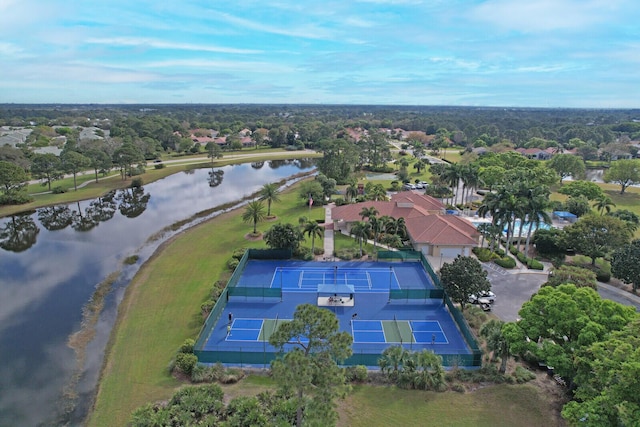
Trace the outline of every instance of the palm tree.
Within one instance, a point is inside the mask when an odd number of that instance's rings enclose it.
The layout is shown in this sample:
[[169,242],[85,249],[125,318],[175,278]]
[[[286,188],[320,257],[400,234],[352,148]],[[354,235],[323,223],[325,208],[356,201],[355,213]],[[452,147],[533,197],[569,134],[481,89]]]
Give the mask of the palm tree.
[[379,212],[375,207],[371,206],[372,207],[363,207],[360,212],[359,215],[361,216],[362,220],[369,219],[376,216]]
[[529,224],[525,246],[525,254],[528,256],[530,241],[534,226],[537,230],[541,223],[547,224],[551,224],[552,220],[546,210],[549,204],[548,198],[549,192],[548,188],[545,185],[532,190],[531,196],[527,199],[526,211]]
[[262,189],[260,191],[260,200],[266,200],[268,205],[267,217],[271,217],[271,206],[272,202],[280,202],[279,194],[280,196],[280,190],[277,184],[273,183],[268,183],[263,185]]
[[414,163],[413,168],[417,170],[418,174],[420,174],[422,170],[426,168],[427,165],[426,164],[423,160],[419,160]]
[[308,221],[304,227],[303,233],[312,238],[312,244],[311,253],[314,254],[315,244],[315,237],[322,237],[323,233],[323,228],[315,221]]
[[300,231],[302,231],[307,223],[308,222],[308,218],[305,216],[301,216],[298,218],[298,222]]
[[367,198],[370,200],[377,201],[386,201],[387,199],[387,194],[385,189],[383,185],[381,184],[375,184],[370,190],[367,194]]
[[507,362],[510,355],[508,342],[502,333],[502,327],[505,322],[496,319],[492,319],[486,323],[481,327],[479,332],[480,336],[484,337],[486,341],[487,349],[493,352],[492,357],[492,361],[495,361],[497,357],[501,357],[501,364],[498,372],[505,374]]
[[597,198],[593,206],[595,208],[599,211],[601,216],[605,213],[605,209],[607,213],[611,213],[611,206],[616,207],[616,205],[609,196],[607,196],[603,194]]
[[259,200],[254,200],[247,205],[243,214],[242,218],[245,223],[253,223],[253,234],[256,235],[257,233],[257,223],[264,220],[265,216],[264,207],[263,203]]
[[355,199],[358,195],[358,189],[356,185],[357,184],[351,184],[346,188],[345,192],[345,196],[347,200],[347,201],[351,201]]
[[350,233],[351,235],[355,236],[359,244],[359,253],[361,258],[363,254],[362,250],[363,240],[367,240],[369,233],[371,226],[368,222],[360,221],[356,221],[351,228]]
[[382,354],[380,359],[378,359],[378,364],[382,372],[388,376],[391,380],[396,380],[406,360],[407,352],[402,346],[390,346],[385,349]]
[[447,165],[444,172],[442,176],[443,181],[452,188],[453,193],[451,199],[451,204],[457,204],[458,186],[461,176],[462,166],[457,164],[453,163]]

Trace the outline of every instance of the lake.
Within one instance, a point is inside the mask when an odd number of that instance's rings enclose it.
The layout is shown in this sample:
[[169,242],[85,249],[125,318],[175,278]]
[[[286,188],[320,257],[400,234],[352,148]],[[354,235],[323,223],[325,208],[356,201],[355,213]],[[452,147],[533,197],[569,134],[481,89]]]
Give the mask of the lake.
[[[117,306],[129,282],[143,262],[150,257],[160,244],[183,229],[214,215],[196,219],[177,230],[166,230],[171,224],[191,218],[198,213],[239,200],[258,190],[266,183],[275,182],[302,172],[312,172],[314,160],[281,160],[229,166],[214,169],[204,168],[176,174],[137,189],[117,190],[101,198],[48,208],[0,219],[0,426],[24,426],[69,424],[78,426],[86,415],[96,386],[106,344],[117,313]],[[114,281],[98,315],[90,317],[91,311],[83,310],[100,284],[110,277]],[[132,266],[122,262],[132,256],[140,257]],[[83,320],[90,328],[81,328]]]

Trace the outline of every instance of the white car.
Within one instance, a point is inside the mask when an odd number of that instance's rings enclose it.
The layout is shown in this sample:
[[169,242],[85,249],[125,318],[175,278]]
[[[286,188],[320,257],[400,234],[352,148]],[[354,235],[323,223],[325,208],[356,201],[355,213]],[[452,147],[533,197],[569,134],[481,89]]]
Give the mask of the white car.
[[495,302],[496,296],[492,291],[486,291],[488,292],[483,292],[481,293],[477,296],[473,294],[469,296],[469,302],[473,304],[478,304],[487,303],[487,302],[491,304]]

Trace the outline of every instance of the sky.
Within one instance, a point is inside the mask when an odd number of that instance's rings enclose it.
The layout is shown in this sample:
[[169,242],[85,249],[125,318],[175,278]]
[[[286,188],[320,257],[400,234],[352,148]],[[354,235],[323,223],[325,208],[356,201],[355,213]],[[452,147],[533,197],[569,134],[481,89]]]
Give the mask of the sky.
[[213,103],[432,105],[596,108],[640,108],[640,3],[636,0],[282,0],[173,0],[0,0],[0,103]]

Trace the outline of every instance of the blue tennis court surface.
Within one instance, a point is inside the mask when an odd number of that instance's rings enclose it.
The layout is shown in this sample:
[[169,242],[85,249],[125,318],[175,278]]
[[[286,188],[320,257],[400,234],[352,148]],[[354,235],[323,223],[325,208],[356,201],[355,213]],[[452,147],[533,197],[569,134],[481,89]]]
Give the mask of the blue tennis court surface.
[[[236,272],[238,276],[235,287],[251,292],[228,292],[214,311],[215,317],[209,318],[196,347],[198,359],[206,363],[221,362],[227,364],[267,366],[279,350],[269,345],[269,338],[283,322],[289,322],[299,304],[312,304],[333,312],[339,323],[339,329],[353,335],[353,355],[343,363],[349,365],[360,364],[376,368],[381,353],[391,345],[399,345],[414,351],[426,349],[442,356],[445,362],[463,365],[474,354],[441,297],[414,297],[413,295],[427,295],[436,288],[423,266],[417,262],[311,262],[287,260],[264,260],[250,259],[243,268]],[[306,345],[308,338],[300,335],[284,346],[285,351]],[[400,300],[392,298],[397,291],[412,290]],[[334,292],[329,289],[336,289],[340,303],[335,303]]]

